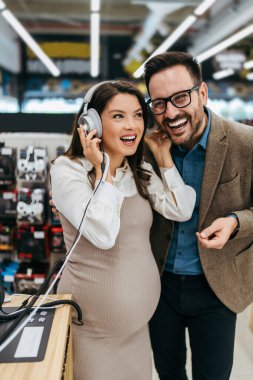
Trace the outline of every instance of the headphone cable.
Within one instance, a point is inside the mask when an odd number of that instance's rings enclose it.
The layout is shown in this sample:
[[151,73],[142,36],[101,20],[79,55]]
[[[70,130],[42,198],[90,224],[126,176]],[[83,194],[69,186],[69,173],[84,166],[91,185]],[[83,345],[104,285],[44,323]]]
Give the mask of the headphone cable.
[[[99,187],[101,183],[105,181],[109,168],[110,160],[108,155],[102,149],[103,159],[101,164],[102,174],[98,184],[95,188],[86,206],[80,223],[78,229],[76,236],[73,242],[71,247],[65,256],[65,260],[59,259],[55,264],[47,277],[41,285],[37,293],[33,297],[29,303],[26,308],[18,317],[8,329],[3,334],[0,339],[0,352],[10,343],[25,326],[31,319],[36,313],[53,287],[66,266],[69,259],[75,247],[81,238],[81,234],[85,219],[84,219],[89,205],[91,201]],[[13,331],[23,318],[30,310],[44,290],[48,285],[52,277],[56,270],[60,265],[60,268],[53,281],[41,300],[32,312],[15,331]]]

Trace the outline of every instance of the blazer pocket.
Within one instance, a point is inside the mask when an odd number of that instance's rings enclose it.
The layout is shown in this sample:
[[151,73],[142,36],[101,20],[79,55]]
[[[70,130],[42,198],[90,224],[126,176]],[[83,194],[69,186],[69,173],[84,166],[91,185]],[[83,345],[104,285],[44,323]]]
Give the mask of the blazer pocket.
[[218,184],[217,189],[224,190],[227,188],[232,187],[232,188],[234,187],[238,187],[236,186],[240,185],[240,174],[237,174],[234,178],[229,181],[226,181],[228,182]]
[[218,184],[213,198],[212,204],[214,205],[216,212],[222,213],[224,214],[232,211],[236,209],[239,210],[242,205],[243,201],[241,187],[240,175],[239,174],[228,182]]
[[249,248],[239,253],[235,256],[235,261],[239,283],[244,294],[245,293],[252,292],[253,290],[253,243]]

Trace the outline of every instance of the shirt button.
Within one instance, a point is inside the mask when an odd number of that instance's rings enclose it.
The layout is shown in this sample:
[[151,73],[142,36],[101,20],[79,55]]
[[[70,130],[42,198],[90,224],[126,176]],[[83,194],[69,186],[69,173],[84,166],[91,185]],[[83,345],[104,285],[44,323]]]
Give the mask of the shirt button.
[[184,234],[185,231],[184,230],[180,230],[180,233],[183,234]]
[[164,197],[165,199],[164,193],[162,193],[159,198],[160,200],[164,200]]
[[181,256],[182,254],[181,250],[180,252],[179,250],[178,255]]

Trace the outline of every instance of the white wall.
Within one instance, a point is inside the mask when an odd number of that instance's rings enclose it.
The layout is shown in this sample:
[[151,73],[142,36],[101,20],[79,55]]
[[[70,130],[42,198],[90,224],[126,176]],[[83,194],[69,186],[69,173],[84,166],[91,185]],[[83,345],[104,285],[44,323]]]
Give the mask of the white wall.
[[0,133],[0,142],[5,142],[5,146],[18,148],[18,150],[26,147],[30,145],[38,147],[43,147],[47,148],[48,154],[49,162],[56,157],[56,148],[61,145],[68,147],[70,143],[71,137],[70,135],[57,133]]

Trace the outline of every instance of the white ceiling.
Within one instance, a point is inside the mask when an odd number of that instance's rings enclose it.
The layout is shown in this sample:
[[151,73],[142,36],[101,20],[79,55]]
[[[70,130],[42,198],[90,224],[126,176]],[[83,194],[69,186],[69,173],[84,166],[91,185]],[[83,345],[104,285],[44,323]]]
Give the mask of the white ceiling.
[[[124,36],[130,39],[130,48],[121,59],[126,59],[131,51],[135,50],[138,58],[148,56],[189,14],[190,16],[201,0],[164,1],[122,0],[101,0],[101,36]],[[23,24],[36,40],[36,35],[88,36],[90,26],[90,0],[4,0],[7,6]],[[171,49],[187,50],[196,55],[252,22],[253,18],[253,0],[218,0],[211,9],[198,19]],[[253,37],[251,36],[237,45],[244,50],[246,55],[250,55]],[[138,55],[136,43],[142,39],[139,51],[144,56]]]

